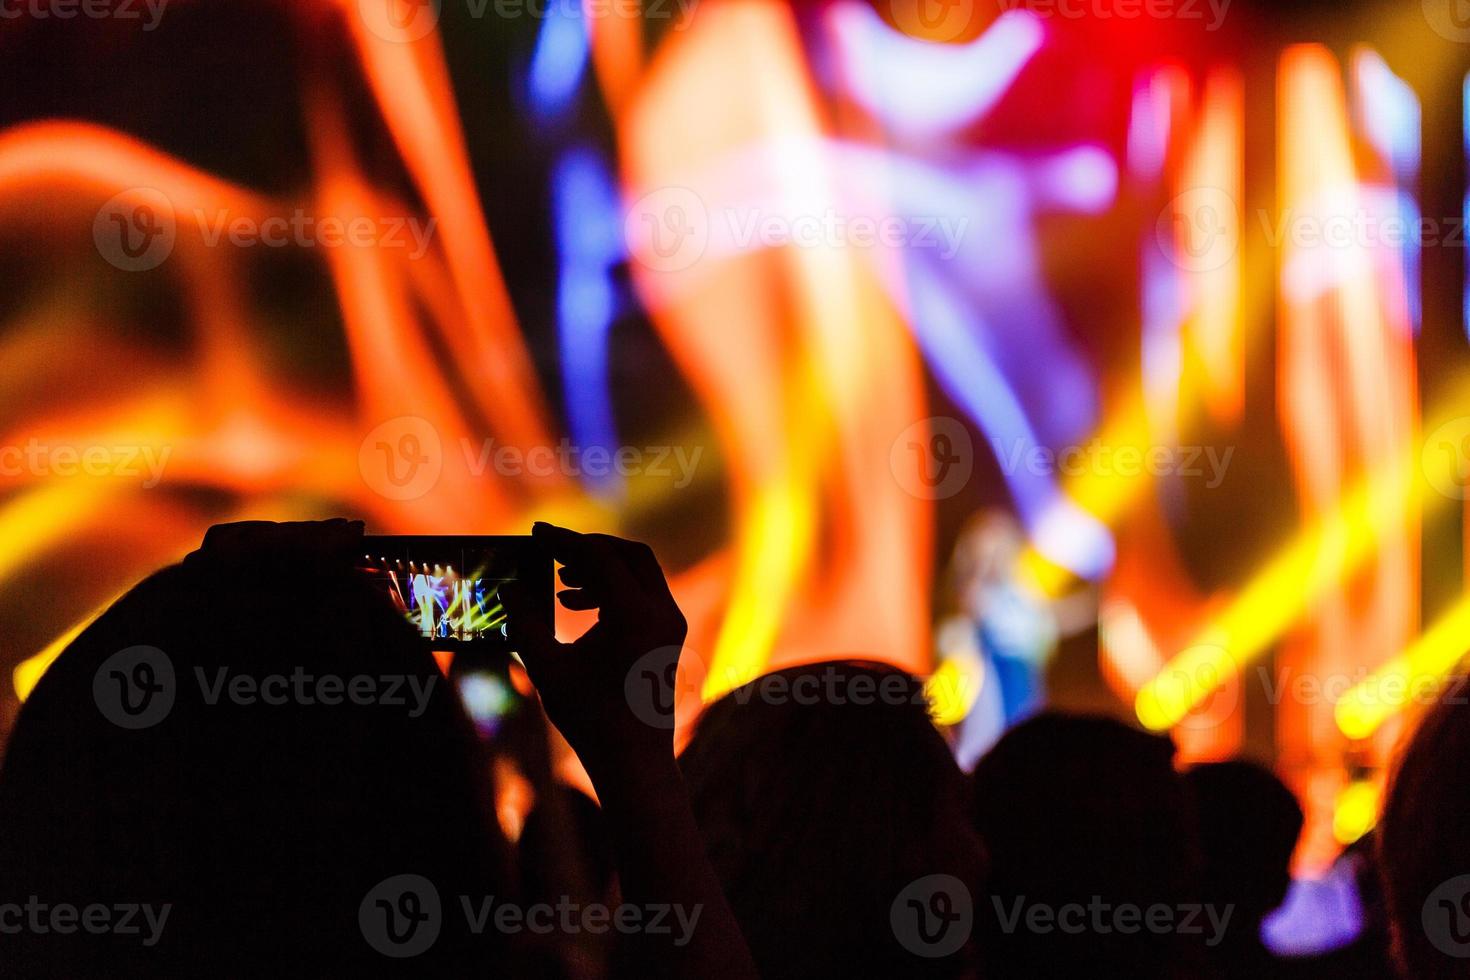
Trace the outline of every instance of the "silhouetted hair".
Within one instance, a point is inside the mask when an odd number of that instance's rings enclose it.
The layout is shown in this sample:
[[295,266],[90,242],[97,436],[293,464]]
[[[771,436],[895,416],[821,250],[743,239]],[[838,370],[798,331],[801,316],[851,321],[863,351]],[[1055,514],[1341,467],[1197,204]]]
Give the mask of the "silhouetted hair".
[[[417,874],[433,882],[442,903],[443,933],[414,966],[444,975],[495,961],[499,954],[462,934],[457,895],[501,894],[505,858],[491,813],[473,731],[427,649],[407,623],[339,556],[297,550],[271,530],[234,527],[213,530],[201,551],[140,583],[70,644],[40,680],[20,713],[0,778],[0,903],[38,899],[54,904],[170,903],[171,910],[156,945],[145,947],[138,936],[26,933],[0,938],[0,976],[133,976],[357,975],[393,963],[369,946],[359,922],[359,908],[376,884],[394,875]],[[102,709],[110,657],[141,645],[157,648],[174,679],[172,708],[148,727],[120,728]],[[400,679],[404,705],[310,702],[294,696],[277,705],[230,696],[229,678],[291,675],[354,677]],[[430,692],[416,718],[411,684]]]
[[1221,978],[1246,978],[1250,980],[1281,975],[1286,965],[1267,948],[1261,937],[1261,920],[1284,901],[1291,881],[1290,862],[1305,818],[1292,792],[1269,770],[1243,760],[1196,765],[1184,774],[1197,814],[1202,867],[1201,896],[1207,908],[1229,916],[1220,930],[1211,933],[1201,951]]
[[1380,866],[1396,959],[1407,977],[1465,977],[1467,960],[1450,954],[1455,951],[1470,951],[1470,876],[1456,883],[1454,879],[1470,875],[1470,771],[1465,764],[1470,758],[1470,681],[1461,676],[1448,685],[1437,704],[1426,714],[1402,755],[1388,790],[1380,824]]
[[[1090,920],[1093,902],[1144,909],[1160,904],[1173,907],[1196,900],[1197,862],[1192,813],[1182,781],[1172,767],[1173,743],[1106,718],[1046,713],[1027,720],[1007,732],[980,762],[973,775],[975,821],[991,859],[986,901],[977,912],[977,928],[986,977],[1093,976],[1165,977],[1198,975],[1185,966],[1188,944],[1179,935],[1140,928],[1128,935],[1114,928],[1064,932],[1055,918],[1064,906],[1081,905]],[[1048,909],[1052,925],[1028,923],[1033,906]]]
[[982,866],[981,851],[964,815],[964,778],[930,719],[921,682],[884,664],[828,661],[777,671],[728,694],[707,708],[681,761],[712,860],[764,977],[959,976],[971,965],[969,945],[949,956],[926,960],[903,945],[890,919],[895,901],[909,884],[928,875],[948,874],[972,892]]
[[1239,760],[1197,765],[1183,775],[1192,793],[1199,820],[1199,841],[1203,861],[1202,894],[1205,901],[1237,906],[1236,923],[1251,927],[1283,901],[1290,883],[1290,860],[1305,820],[1295,796],[1272,772],[1257,765]]

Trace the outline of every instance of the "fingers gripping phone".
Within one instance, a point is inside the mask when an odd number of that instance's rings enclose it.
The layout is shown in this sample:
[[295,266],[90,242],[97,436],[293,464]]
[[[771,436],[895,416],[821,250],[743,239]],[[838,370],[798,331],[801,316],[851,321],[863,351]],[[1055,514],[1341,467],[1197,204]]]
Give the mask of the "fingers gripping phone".
[[553,559],[528,536],[366,536],[360,568],[432,647],[454,683],[474,722],[483,735],[492,736],[525,696],[520,662],[506,631],[507,616],[498,592],[508,582],[518,582],[533,614],[550,626],[554,618]]

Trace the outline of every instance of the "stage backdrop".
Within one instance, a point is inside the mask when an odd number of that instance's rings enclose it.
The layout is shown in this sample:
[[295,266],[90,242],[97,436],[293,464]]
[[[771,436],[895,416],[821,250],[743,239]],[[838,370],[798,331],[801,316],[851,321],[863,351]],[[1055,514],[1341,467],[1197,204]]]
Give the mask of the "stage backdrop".
[[1036,692],[1175,732],[1185,762],[1246,752],[1275,761],[1311,814],[1300,863],[1310,871],[1371,825],[1389,747],[1467,645],[1459,537],[1470,455],[1464,348],[1464,87],[1469,31],[1433,3],[1261,8],[1220,0],[786,4],[735,0],[296,0],[292,3],[161,0],[148,4],[30,5],[0,28],[0,555],[0,716],[8,719],[67,639],[137,579],[187,553],[213,522],[356,515],[378,533],[520,533],[537,518],[647,539],[658,550],[692,626],[677,686],[681,716],[769,667],[836,655],[882,659],[931,676],[940,722],[994,737],[1003,655],[1024,652]]

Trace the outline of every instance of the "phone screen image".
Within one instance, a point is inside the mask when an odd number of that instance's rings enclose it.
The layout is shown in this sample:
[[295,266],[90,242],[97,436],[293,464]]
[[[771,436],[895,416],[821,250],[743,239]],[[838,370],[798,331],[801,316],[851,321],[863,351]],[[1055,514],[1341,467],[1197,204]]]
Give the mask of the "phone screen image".
[[552,564],[527,537],[371,536],[364,538],[365,552],[360,567],[423,638],[441,647],[468,644],[507,645],[507,615],[499,595],[500,588],[509,581],[525,582],[536,608],[536,614],[551,623]]
[[486,578],[484,569],[461,570],[445,563],[388,562],[380,560],[373,572],[381,578],[380,584],[398,609],[424,638],[464,642],[503,636],[506,617],[498,596],[501,581]]

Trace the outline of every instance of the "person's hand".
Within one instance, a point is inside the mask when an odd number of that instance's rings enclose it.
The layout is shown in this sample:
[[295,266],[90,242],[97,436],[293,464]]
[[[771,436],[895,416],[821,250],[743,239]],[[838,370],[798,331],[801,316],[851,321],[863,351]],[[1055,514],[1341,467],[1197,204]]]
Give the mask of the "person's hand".
[[634,710],[627,693],[633,669],[661,678],[671,678],[687,633],[687,622],[675,602],[659,564],[648,545],[601,534],[585,534],[539,522],[533,528],[533,536],[562,565],[560,602],[569,609],[598,611],[597,623],[572,643],[558,642],[549,626],[537,620],[515,582],[501,589],[508,615],[508,628],[549,717],[579,755],[595,782],[603,773],[628,773],[648,764],[673,761],[672,726],[653,724]]

